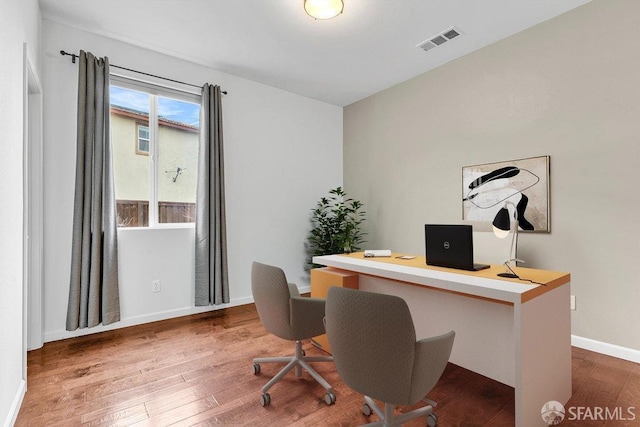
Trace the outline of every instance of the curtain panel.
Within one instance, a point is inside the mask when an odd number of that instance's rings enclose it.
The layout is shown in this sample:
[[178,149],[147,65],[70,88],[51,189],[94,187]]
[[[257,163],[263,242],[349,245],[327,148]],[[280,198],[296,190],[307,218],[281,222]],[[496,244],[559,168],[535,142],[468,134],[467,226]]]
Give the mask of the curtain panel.
[[202,101],[201,108],[196,211],[195,258],[195,306],[215,305],[229,302],[229,292],[227,258],[226,220],[225,205],[223,133],[222,126],[221,91],[219,86],[204,84],[202,92]]
[[79,59],[78,111],[76,169],[72,239],[72,255],[69,296],[66,327],[70,331],[80,328],[94,327],[100,323],[106,325],[120,320],[120,309],[118,279],[117,222],[110,139],[109,63],[107,58],[98,58],[81,50]]

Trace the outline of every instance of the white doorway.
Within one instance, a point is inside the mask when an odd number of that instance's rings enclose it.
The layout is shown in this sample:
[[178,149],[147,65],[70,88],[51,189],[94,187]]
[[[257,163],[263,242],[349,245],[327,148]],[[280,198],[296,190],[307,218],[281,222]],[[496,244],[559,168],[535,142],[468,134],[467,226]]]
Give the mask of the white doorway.
[[23,300],[24,304],[23,335],[24,358],[23,363],[24,379],[26,382],[26,356],[27,350],[39,348],[43,345],[43,258],[42,250],[43,246],[43,183],[42,90],[37,72],[30,59],[30,53],[26,42],[23,49],[24,77],[24,87],[23,96],[24,100],[23,167]]

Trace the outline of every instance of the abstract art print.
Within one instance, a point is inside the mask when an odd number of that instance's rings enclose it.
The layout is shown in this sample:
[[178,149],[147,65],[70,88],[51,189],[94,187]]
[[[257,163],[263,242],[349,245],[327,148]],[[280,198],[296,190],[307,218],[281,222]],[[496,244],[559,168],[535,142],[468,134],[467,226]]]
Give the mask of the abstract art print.
[[467,220],[492,222],[498,211],[506,206],[512,216],[517,215],[520,231],[539,232],[550,232],[549,178],[550,174],[550,156],[542,156],[530,158],[471,166],[462,167],[462,181],[463,219]]

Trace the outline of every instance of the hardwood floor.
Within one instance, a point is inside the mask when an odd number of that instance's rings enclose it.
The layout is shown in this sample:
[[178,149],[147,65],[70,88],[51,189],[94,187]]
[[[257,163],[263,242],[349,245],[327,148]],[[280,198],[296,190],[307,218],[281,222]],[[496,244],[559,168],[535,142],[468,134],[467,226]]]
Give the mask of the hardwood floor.
[[[252,357],[292,354],[294,344],[269,335],[260,324],[253,304],[228,309],[158,322],[72,339],[49,343],[28,355],[28,390],[17,420],[16,426],[103,426],[145,426],[240,425],[263,426],[352,426],[365,423],[368,419],[360,413],[362,396],[350,390],[339,380],[332,363],[315,363],[317,369],[337,391],[337,404],[328,407],[323,401],[324,390],[305,373],[299,380],[291,373],[271,389],[272,406],[264,408],[259,405],[260,388],[281,366],[263,363],[261,375],[253,375]],[[438,402],[436,410],[442,426],[514,426],[514,389],[449,363],[439,383],[429,396]],[[637,421],[563,421],[562,426],[605,426],[640,425],[640,365],[573,347],[573,396],[567,406],[636,408]],[[304,343],[306,354],[324,354],[310,343]],[[424,418],[405,425],[424,426]]]

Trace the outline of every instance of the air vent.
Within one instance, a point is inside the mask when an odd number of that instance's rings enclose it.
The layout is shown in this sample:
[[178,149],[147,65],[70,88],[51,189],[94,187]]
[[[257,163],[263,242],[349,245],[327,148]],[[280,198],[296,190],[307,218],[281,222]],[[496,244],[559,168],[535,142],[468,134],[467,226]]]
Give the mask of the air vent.
[[438,46],[448,41],[444,36],[440,35],[439,35],[430,40],[432,41],[431,42]]
[[447,29],[436,35],[431,37],[425,41],[421,43],[416,46],[424,50],[424,51],[428,51],[447,42],[463,33],[460,30],[454,27],[450,27],[452,28]]
[[453,28],[443,34],[444,37],[450,40],[451,39],[455,38],[457,36],[461,34],[458,32]]

